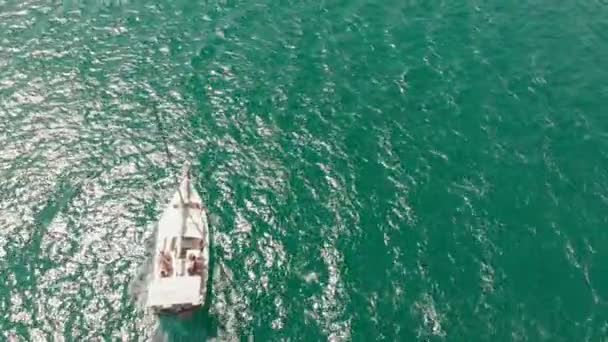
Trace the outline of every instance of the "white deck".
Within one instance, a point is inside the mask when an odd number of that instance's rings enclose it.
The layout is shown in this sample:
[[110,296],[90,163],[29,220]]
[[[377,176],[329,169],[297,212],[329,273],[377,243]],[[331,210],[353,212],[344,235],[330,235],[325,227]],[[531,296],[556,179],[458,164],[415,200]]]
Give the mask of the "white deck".
[[[205,238],[206,233],[203,229],[207,226],[206,215],[203,215],[203,210],[192,208],[183,210],[181,201],[180,192],[176,192],[161,217],[158,224],[158,239],[159,243],[164,238],[176,237],[182,234],[181,230],[185,222],[185,229],[182,236],[186,237]],[[196,191],[192,187],[190,183],[185,180],[180,184],[181,195],[186,202],[199,204],[202,208],[202,202],[200,197]],[[188,193],[190,196],[188,199]]]
[[201,287],[201,277],[197,276],[193,276],[189,277],[171,277],[158,279],[149,286],[148,306],[156,306],[165,308],[169,308],[174,305],[181,305],[185,304],[198,305],[202,304]]

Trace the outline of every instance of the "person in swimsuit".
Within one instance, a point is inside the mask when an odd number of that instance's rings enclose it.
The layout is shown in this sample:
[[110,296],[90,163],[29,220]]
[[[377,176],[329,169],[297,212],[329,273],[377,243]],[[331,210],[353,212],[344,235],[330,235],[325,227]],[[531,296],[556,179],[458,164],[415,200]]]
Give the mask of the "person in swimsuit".
[[188,266],[187,271],[189,275],[194,275],[195,273],[195,256],[192,254],[190,254],[188,258]]
[[172,265],[171,263],[172,259],[170,254],[163,251],[161,251],[161,258],[160,262],[161,270],[161,276],[164,277],[168,277],[172,272]]

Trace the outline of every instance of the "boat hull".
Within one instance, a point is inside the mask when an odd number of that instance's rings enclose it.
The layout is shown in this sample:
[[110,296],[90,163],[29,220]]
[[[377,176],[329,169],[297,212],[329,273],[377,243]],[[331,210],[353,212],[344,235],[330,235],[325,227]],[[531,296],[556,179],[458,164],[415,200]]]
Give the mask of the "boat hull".
[[187,315],[197,310],[205,303],[209,268],[209,227],[206,209],[201,198],[193,186],[188,173],[181,182],[178,190],[173,196],[163,213],[159,221],[156,241],[153,280],[149,287],[147,306],[157,314]]

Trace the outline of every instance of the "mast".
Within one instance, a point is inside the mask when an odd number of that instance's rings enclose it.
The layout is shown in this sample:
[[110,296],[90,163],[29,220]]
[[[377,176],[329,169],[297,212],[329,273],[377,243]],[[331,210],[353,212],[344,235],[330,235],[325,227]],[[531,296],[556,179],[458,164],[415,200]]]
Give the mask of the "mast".
[[[186,231],[187,223],[187,219],[189,215],[189,206],[191,194],[190,175],[190,167],[189,163],[185,163],[185,169],[183,175],[184,178],[182,182],[178,187],[178,191],[180,196],[182,213],[182,224],[180,228],[180,233],[177,239],[177,256],[181,255],[182,243],[183,237]],[[185,200],[182,191],[182,184],[184,184],[186,188],[185,190],[186,194]]]

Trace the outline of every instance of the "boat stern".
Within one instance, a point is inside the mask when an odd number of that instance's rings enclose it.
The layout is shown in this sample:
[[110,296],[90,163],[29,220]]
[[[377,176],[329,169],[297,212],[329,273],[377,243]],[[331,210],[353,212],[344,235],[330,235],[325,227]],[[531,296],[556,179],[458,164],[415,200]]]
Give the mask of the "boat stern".
[[177,312],[201,306],[205,296],[202,294],[201,277],[197,276],[188,276],[186,277],[176,277],[155,279],[150,285],[148,291],[147,306],[156,312]]

